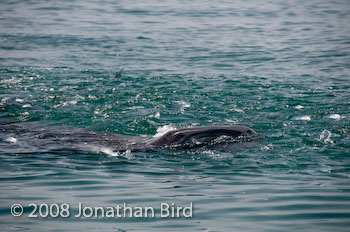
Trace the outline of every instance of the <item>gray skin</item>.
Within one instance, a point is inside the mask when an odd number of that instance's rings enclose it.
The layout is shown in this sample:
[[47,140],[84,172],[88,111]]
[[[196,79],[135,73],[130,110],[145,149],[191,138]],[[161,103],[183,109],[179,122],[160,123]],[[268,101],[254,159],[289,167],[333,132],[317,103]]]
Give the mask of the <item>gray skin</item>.
[[[124,151],[129,150],[133,151],[142,150],[177,149],[195,149],[204,147],[211,149],[219,149],[225,147],[229,144],[240,144],[256,140],[259,136],[255,131],[248,127],[244,126],[224,126],[202,127],[188,128],[171,131],[159,137],[130,136],[113,133],[97,132],[93,132],[80,128],[74,128],[59,126],[48,126],[41,123],[9,123],[11,124],[0,125],[0,146],[7,139],[12,137],[17,139],[16,145],[20,152],[44,152],[74,150],[88,150],[92,147],[107,147],[117,151]],[[14,149],[14,146],[9,149]]]

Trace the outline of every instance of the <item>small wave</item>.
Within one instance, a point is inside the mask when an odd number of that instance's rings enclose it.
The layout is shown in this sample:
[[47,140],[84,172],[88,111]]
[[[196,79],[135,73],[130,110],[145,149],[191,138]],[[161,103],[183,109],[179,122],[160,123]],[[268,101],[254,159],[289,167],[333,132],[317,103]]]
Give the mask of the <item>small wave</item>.
[[235,108],[235,107],[230,110],[232,111],[240,113],[244,113],[244,110],[237,108]]
[[304,106],[300,105],[295,106],[294,108],[299,110],[304,108]]
[[291,121],[292,120],[300,120],[307,121],[311,121],[311,117],[308,115],[299,115],[301,116],[296,116],[292,117]]
[[17,98],[16,97],[15,101],[21,103],[25,102],[24,101],[23,99]]
[[3,141],[11,143],[17,143],[17,139],[11,136],[9,136],[4,138],[3,137]]
[[345,117],[338,114],[330,114],[326,116],[325,117],[325,118],[337,120],[339,120],[343,118],[345,118]]
[[21,107],[24,108],[28,108],[33,107],[29,104],[25,104]]

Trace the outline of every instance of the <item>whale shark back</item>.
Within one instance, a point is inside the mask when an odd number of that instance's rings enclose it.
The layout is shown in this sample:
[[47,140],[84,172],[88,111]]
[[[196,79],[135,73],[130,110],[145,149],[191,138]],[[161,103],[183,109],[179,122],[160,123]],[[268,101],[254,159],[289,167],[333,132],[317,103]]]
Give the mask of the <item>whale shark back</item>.
[[206,127],[188,128],[171,131],[167,133],[148,144],[155,147],[176,147],[193,148],[202,146],[213,145],[223,143],[236,143],[245,141],[249,141],[253,139],[258,136],[256,132],[250,128],[245,126],[219,126],[215,127]]
[[34,151],[35,152],[55,151],[78,150],[88,150],[100,148],[109,148],[115,151],[124,152],[122,151],[155,150],[165,148],[186,149],[206,147],[212,149],[220,149],[224,147],[231,151],[231,145],[237,145],[256,140],[259,136],[255,131],[248,127],[244,126],[221,126],[207,127],[187,128],[170,131],[160,137],[152,138],[141,136],[131,136],[105,132],[95,132],[82,128],[74,128],[63,126],[54,126],[46,125],[40,122],[23,123],[7,122],[0,124],[0,142],[10,143],[9,150],[18,150],[18,153]]

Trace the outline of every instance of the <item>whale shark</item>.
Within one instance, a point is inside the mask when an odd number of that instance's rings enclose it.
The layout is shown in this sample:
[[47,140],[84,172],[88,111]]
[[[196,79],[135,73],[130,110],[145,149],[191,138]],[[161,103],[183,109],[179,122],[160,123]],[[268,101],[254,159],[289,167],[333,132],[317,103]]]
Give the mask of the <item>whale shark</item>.
[[82,150],[84,148],[100,146],[107,147],[115,151],[123,152],[128,150],[133,151],[137,151],[141,150],[148,151],[163,149],[196,149],[200,148],[219,149],[223,147],[227,148],[228,145],[245,143],[257,140],[261,136],[249,127],[236,125],[230,126],[216,126],[194,127],[172,130],[158,137],[138,136],[133,136],[107,132],[96,132],[81,128],[74,128],[63,126],[47,126],[39,122],[30,122],[28,123],[14,123],[0,124],[0,140],[9,142],[20,147],[22,151],[34,150],[39,151],[67,150],[72,149]]

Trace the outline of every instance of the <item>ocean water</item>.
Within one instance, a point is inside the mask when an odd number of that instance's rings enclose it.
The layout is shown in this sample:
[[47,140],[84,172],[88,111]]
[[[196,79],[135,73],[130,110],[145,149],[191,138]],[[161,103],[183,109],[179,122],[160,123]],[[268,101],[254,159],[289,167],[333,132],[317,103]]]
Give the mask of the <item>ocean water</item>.
[[[0,222],[2,231],[205,231],[348,231],[350,225],[350,2],[346,0],[321,1],[243,0],[193,1],[170,0],[162,1],[91,0],[49,1],[38,0],[18,1],[1,0],[0,5],[0,121],[15,121],[24,125],[35,123],[44,127],[86,128],[93,131],[148,136],[175,128],[223,125],[246,125],[265,136],[252,146],[232,151],[221,151],[204,149],[148,152],[142,151],[117,152],[111,147],[88,147],[84,150],[71,150],[69,145],[59,152],[49,151],[47,143],[30,140],[25,132],[21,136],[1,133],[0,140]],[[155,207],[155,217],[75,217],[79,210],[79,202],[88,207],[114,207],[125,203],[132,207]],[[192,217],[161,217],[161,203],[183,207],[192,207]],[[23,214],[17,217],[10,214],[13,204],[21,204],[24,208]],[[69,204],[70,217],[65,217],[64,204]],[[35,218],[29,217],[34,208],[31,204],[36,204]],[[113,77],[121,68],[125,69],[120,77]],[[60,214],[55,218],[56,203]],[[55,210],[46,211],[45,204]]]

